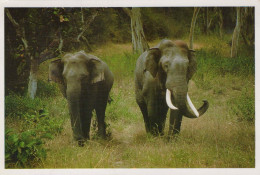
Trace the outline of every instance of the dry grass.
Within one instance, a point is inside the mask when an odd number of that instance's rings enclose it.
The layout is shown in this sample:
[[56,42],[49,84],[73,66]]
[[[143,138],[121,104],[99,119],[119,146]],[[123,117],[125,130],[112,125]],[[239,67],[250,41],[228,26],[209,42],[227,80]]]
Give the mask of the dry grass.
[[[112,93],[115,95],[120,93],[120,100],[115,104],[119,111],[114,111],[115,115],[119,115],[116,120],[111,120],[107,115],[107,121],[111,124],[110,127],[112,134],[111,140],[90,140],[88,144],[82,148],[77,147],[77,145],[72,139],[69,118],[64,127],[64,132],[59,136],[47,143],[47,146],[50,150],[47,159],[42,167],[47,168],[153,168],[173,168],[178,167],[182,168],[237,167],[254,167],[254,156],[255,152],[254,137],[254,126],[245,122],[238,122],[235,116],[229,113],[229,108],[225,102],[233,95],[238,95],[237,91],[232,92],[232,82],[226,83],[226,87],[220,86],[226,89],[224,94],[215,94],[213,90],[204,91],[197,87],[190,88],[190,95],[197,107],[202,103],[198,102],[203,98],[207,97],[210,103],[210,108],[204,116],[198,119],[190,119],[184,118],[181,133],[179,137],[169,142],[165,137],[155,138],[146,134],[141,114],[134,100],[133,88],[126,89],[134,84],[129,85],[129,81],[121,81],[120,84],[116,83]],[[168,126],[168,119],[165,130],[167,134]],[[108,110],[114,104],[108,105]],[[231,93],[228,97],[225,93]],[[228,80],[221,79],[220,82]]]

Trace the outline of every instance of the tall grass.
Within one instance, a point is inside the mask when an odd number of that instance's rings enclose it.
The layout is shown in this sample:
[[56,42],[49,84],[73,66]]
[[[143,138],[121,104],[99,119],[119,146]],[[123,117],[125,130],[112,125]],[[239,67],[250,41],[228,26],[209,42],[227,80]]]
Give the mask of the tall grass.
[[194,75],[199,76],[203,75],[201,74],[206,74],[218,76],[223,76],[227,74],[231,74],[239,76],[243,76],[254,75],[255,69],[254,63],[255,63],[254,57],[244,57],[242,56],[235,58],[224,57],[220,55],[216,55],[207,50],[203,49],[200,49],[200,50],[196,52],[197,61],[198,65],[198,70],[196,74]]

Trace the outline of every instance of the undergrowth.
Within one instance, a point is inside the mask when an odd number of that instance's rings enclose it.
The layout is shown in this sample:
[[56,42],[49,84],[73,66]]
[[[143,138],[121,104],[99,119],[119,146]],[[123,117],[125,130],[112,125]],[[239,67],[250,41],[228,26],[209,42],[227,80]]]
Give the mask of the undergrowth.
[[37,165],[43,161],[46,157],[47,151],[44,147],[45,139],[53,139],[57,134],[61,133],[63,128],[63,124],[64,120],[60,118],[50,118],[49,114],[46,110],[42,110],[34,114],[30,114],[26,113],[21,116],[20,123],[21,127],[17,130],[10,128],[6,127],[5,138],[5,155],[6,167],[32,167]]

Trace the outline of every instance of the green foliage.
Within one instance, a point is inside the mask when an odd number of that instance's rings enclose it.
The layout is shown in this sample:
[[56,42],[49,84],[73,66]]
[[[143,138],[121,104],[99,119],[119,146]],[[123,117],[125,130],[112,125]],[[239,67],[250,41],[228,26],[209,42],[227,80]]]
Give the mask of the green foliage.
[[[44,146],[44,139],[53,139],[55,135],[61,132],[63,127],[63,119],[54,117],[49,117],[49,113],[44,108],[47,101],[43,101],[39,98],[36,98],[33,100],[28,97],[15,94],[16,93],[11,93],[5,97],[5,116],[9,116],[18,121],[21,126],[18,132],[8,129],[6,130],[5,143],[6,167],[30,167],[36,165],[33,163],[39,163],[46,158],[46,149],[42,146]],[[46,95],[41,90],[40,93]]]
[[43,147],[43,143],[44,143],[42,140],[35,131],[31,130],[29,130],[19,133],[18,134],[13,131],[9,129],[7,129],[5,133],[5,160],[7,168],[10,164],[15,164],[16,166],[21,167],[30,166],[31,163],[41,161],[46,158],[46,151]]
[[239,96],[233,98],[228,101],[228,105],[230,105],[230,112],[235,113],[238,118],[238,120],[242,121],[255,122],[255,97],[254,90],[253,90],[250,88],[244,88]]
[[29,127],[29,128],[33,128],[37,133],[45,137],[49,138],[53,138],[55,134],[59,133],[62,131],[63,119],[53,117],[49,117],[49,113],[44,109],[43,109],[38,112],[34,114],[25,114],[22,116],[23,122],[24,130]]
[[22,96],[11,92],[9,95],[5,96],[5,116],[22,116],[22,114],[29,113],[33,113],[36,111],[38,111],[43,108],[44,105],[41,99],[37,98],[36,98],[33,100],[30,98],[26,96]]
[[59,92],[59,90],[56,83],[49,83],[45,81],[41,80],[38,80],[37,85],[37,96],[41,98],[44,97],[52,97],[56,96]]
[[23,114],[21,123],[22,127],[22,131],[17,133],[10,129],[6,129],[5,140],[5,160],[8,167],[14,165],[19,167],[32,166],[36,163],[40,163],[44,159],[45,159],[47,154],[47,150],[43,147],[44,145],[44,139],[53,139],[55,135],[62,131],[63,120],[55,118],[50,118],[48,113],[46,110],[42,110],[38,113],[32,114]]

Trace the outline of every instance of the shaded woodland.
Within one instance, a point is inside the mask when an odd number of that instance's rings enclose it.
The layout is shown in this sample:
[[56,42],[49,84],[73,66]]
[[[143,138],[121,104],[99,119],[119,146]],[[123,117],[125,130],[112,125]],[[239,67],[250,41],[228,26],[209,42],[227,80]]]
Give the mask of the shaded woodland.
[[[228,42],[230,46],[235,45],[231,51],[231,57],[235,57],[237,52],[238,42],[252,48],[254,47],[254,8],[209,7],[207,8],[135,8],[131,9],[127,8],[11,8],[5,10],[5,64],[6,70],[5,77],[6,93],[10,90],[19,92],[23,92],[33,84],[28,87],[28,83],[36,83],[37,79],[36,75],[39,64],[49,59],[53,58],[70,51],[84,49],[88,52],[110,42],[115,43],[125,43],[133,41],[133,50],[143,52],[149,47],[147,43],[156,39],[169,38],[179,39],[191,35],[189,38],[191,44],[193,40],[191,36],[195,31],[195,37],[202,35],[216,35],[223,38],[225,34],[230,34],[234,33],[234,42],[231,37]],[[196,19],[192,21],[193,16],[196,12]],[[30,95],[34,98],[36,91]],[[137,47],[141,47],[139,51]],[[27,90],[31,93],[31,89]]]

